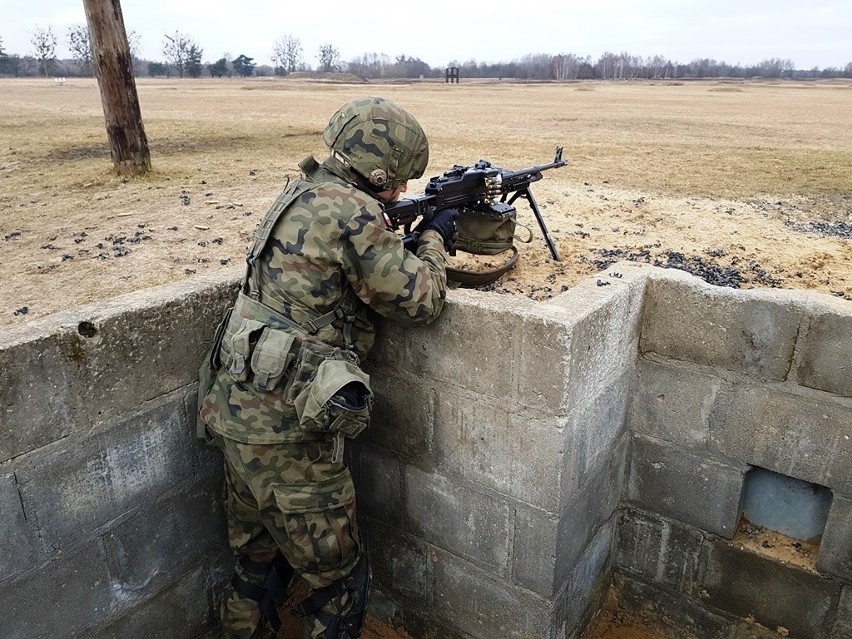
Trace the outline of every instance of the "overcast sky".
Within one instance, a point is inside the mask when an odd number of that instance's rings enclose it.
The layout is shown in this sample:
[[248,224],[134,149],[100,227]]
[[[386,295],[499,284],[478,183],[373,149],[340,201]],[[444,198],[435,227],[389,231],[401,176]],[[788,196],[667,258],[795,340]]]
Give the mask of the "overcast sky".
[[[346,62],[367,52],[417,57],[435,68],[454,60],[486,62],[509,61],[531,53],[571,53],[596,59],[606,51],[647,57],[659,54],[679,63],[705,57],[733,64],[750,65],[769,58],[791,59],[798,69],[841,67],[852,61],[852,0],[715,0],[584,0],[533,0],[477,2],[434,0],[397,0],[393,2],[322,0],[316,3],[275,0],[121,0],[125,27],[141,36],[141,57],[162,61],[163,36],[178,31],[190,37],[204,50],[204,62],[245,54],[260,64],[270,64],[274,41],[290,33],[301,40],[305,62],[316,67],[319,45],[333,44]],[[36,27],[51,27],[58,40],[58,57],[68,57],[67,32],[72,25],[86,24],[82,0],[0,0],[0,36],[7,54],[32,55],[31,37]]]

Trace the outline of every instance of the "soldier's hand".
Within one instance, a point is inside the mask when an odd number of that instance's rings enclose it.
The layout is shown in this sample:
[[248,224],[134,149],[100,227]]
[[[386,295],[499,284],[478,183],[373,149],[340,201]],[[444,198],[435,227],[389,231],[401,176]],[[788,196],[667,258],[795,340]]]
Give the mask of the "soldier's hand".
[[454,242],[456,231],[456,221],[460,214],[458,210],[450,208],[436,212],[429,221],[419,225],[423,228],[419,229],[421,233],[426,230],[434,230],[439,233],[444,241],[444,245],[447,250],[451,250]]

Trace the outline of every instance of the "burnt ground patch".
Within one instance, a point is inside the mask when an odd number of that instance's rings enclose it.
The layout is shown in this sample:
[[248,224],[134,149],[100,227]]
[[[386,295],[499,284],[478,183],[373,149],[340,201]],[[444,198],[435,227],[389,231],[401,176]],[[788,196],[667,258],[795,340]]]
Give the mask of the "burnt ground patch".
[[805,233],[813,233],[829,237],[837,237],[845,239],[852,239],[852,223],[840,221],[826,221],[822,220],[803,223],[799,223],[792,220],[786,220],[784,225],[798,232]]
[[602,271],[618,261],[627,260],[652,264],[659,267],[683,270],[713,285],[734,288],[739,288],[745,284],[752,283],[775,288],[780,287],[783,280],[772,275],[758,263],[752,260],[745,261],[733,256],[728,264],[721,263],[716,259],[725,257],[725,252],[719,248],[706,251],[706,256],[698,255],[687,255],[674,251],[665,251],[653,254],[646,247],[637,250],[613,249],[595,249],[600,258],[588,260]]

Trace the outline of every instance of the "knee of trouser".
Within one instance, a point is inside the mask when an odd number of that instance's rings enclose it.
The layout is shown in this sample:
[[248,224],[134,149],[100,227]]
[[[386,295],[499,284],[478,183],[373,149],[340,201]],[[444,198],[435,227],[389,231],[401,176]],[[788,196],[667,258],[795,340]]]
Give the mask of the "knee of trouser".
[[238,562],[238,568],[230,584],[232,591],[242,599],[251,600],[260,613],[259,625],[264,626],[268,624],[276,631],[281,627],[282,623],[278,613],[278,608],[288,600],[288,588],[294,574],[293,569],[279,552],[270,562],[256,561],[248,557],[241,557]]
[[312,635],[322,639],[341,639],[359,637],[368,606],[371,583],[371,573],[367,556],[363,553],[360,560],[348,575],[326,587],[317,590],[299,606],[300,611],[314,628]]

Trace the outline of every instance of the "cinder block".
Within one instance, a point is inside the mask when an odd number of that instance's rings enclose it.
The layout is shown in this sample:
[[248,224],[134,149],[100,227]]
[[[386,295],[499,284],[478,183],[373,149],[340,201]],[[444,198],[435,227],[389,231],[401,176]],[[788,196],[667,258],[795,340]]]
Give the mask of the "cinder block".
[[66,332],[55,334],[42,334],[34,329],[35,335],[27,334],[22,327],[9,329],[0,340],[0,439],[0,462],[7,460],[68,436],[75,428],[75,424],[86,420],[80,413],[80,404],[77,391],[79,384],[77,336]]
[[515,582],[544,596],[550,597],[563,588],[586,550],[601,527],[612,519],[619,501],[625,460],[626,439],[616,448],[583,489],[567,498],[564,503],[559,517],[555,517],[544,511],[516,506],[515,510],[514,535],[512,558],[512,574]]
[[433,609],[436,616],[475,639],[493,639],[497,637],[509,639],[530,639],[550,636],[549,619],[550,606],[547,601],[449,554],[436,552],[433,555]]
[[79,363],[81,368],[79,393],[83,400],[91,422],[96,423],[196,381],[200,364],[214,336],[215,328],[225,309],[232,303],[235,292],[231,282],[199,289],[198,283],[186,281],[144,290],[76,311],[89,330],[79,330],[78,339]]
[[816,574],[742,550],[722,540],[707,540],[703,545],[700,559],[699,576],[695,594],[700,593],[705,604],[715,609],[744,618],[750,616],[758,623],[769,628],[785,627],[795,639],[822,639],[828,635],[833,621],[834,607],[840,595],[841,583],[825,579]]
[[88,437],[63,442],[64,446],[36,452],[22,458],[17,473],[25,509],[35,514],[41,535],[51,544],[61,547],[78,538],[88,535],[99,526],[133,508],[149,503],[152,499],[193,474],[192,459],[197,447],[188,430],[182,395],[175,394],[146,407],[142,412]]
[[370,426],[359,436],[359,440],[393,451],[406,461],[414,461],[421,465],[431,464],[431,453],[435,408],[435,397],[432,381],[395,368],[376,370],[368,366],[375,398]]
[[704,537],[699,531],[676,521],[634,509],[627,509],[621,513],[617,549],[617,564],[619,569],[642,580],[685,593],[693,592],[700,552]]
[[216,556],[221,561],[230,556],[220,487],[197,485],[190,490],[146,505],[145,509],[118,525],[103,536],[108,562],[116,591],[150,592],[164,587],[164,583],[174,580],[175,576],[190,571],[195,565],[211,563]]
[[0,588],[0,608],[3,612],[0,633],[4,639],[46,639],[81,636],[84,630],[103,624],[119,603],[115,598],[100,543],[96,540],[78,547],[74,552],[62,553],[42,569],[5,583]]
[[448,479],[437,474],[426,473],[414,467],[406,467],[405,472],[406,500],[406,510],[409,526],[415,535],[431,543],[469,559],[494,566],[501,575],[507,570],[509,542],[509,520],[510,510],[508,504],[491,494]]
[[720,378],[700,373],[693,367],[672,363],[664,364],[641,358],[637,370],[631,400],[630,427],[633,432],[660,440],[698,449],[705,448],[709,439],[710,415],[723,383]]
[[639,332],[639,313],[644,285],[633,283],[620,284],[617,279],[611,279],[612,285],[600,288],[593,280],[587,280],[577,287],[552,300],[551,305],[562,305],[568,309],[572,318],[568,374],[565,381],[566,395],[566,409],[570,411],[587,403],[588,398],[600,395],[603,389],[610,386],[627,371],[631,369],[636,358]]
[[370,519],[366,522],[366,535],[374,577],[377,585],[381,590],[420,605],[426,605],[428,558],[426,544],[376,520]]
[[36,532],[33,526],[27,522],[18,491],[14,473],[0,468],[0,537],[3,541],[3,550],[0,554],[0,584],[25,571],[32,566],[39,551]]
[[210,589],[206,573],[202,568],[198,568],[165,588],[154,596],[120,613],[115,621],[91,634],[85,635],[90,639],[127,639],[136,637],[150,639],[193,639],[211,625],[212,612]]
[[407,349],[398,367],[438,381],[443,385],[460,387],[474,392],[499,398],[518,396],[514,362],[518,351],[518,341],[522,333],[524,322],[518,311],[529,304],[517,298],[502,296],[496,301],[493,296],[467,290],[462,292],[451,291],[441,317],[434,324],[410,331],[406,336]]
[[[577,632],[586,626],[594,614],[602,605],[612,578],[615,539],[615,522],[617,518],[613,517],[606,525],[601,527],[587,548],[569,577],[565,588],[556,600],[551,618],[551,637],[561,637],[576,636]],[[545,635],[532,635],[536,637]]]
[[579,492],[567,497],[562,508],[558,532],[557,571],[557,587],[561,586],[579,560],[582,553],[602,525],[611,520],[616,512],[623,490],[628,442],[627,437],[622,437],[594,474]]
[[821,541],[817,561],[817,568],[822,572],[834,575],[848,582],[852,582],[852,501],[838,495],[834,495],[825,529]]
[[531,411],[509,411],[508,407],[496,406],[494,400],[465,391],[448,389],[440,392],[442,400],[436,406],[433,448],[433,459],[445,474],[464,478],[536,506],[553,511],[558,510],[559,499],[558,488],[564,462],[563,430],[557,427],[556,420],[546,421],[546,417]]
[[373,448],[360,441],[349,446],[358,448],[354,457],[357,457],[355,482],[358,500],[358,510],[373,519],[396,525],[400,525],[400,514],[404,509],[402,466],[396,458],[379,449]]
[[[693,599],[680,592],[673,592],[657,585],[644,583],[628,575],[617,573],[614,577],[614,586],[621,609],[631,612],[651,627],[657,627],[666,630],[676,629],[678,636],[706,639],[731,639],[732,623],[722,616],[712,612],[705,607],[700,600]],[[774,639],[778,639],[779,635],[773,630]]]
[[664,272],[651,278],[647,291],[640,348],[643,353],[653,352],[669,358],[722,368],[767,380],[784,380],[791,365],[796,338],[805,313],[804,296],[791,293],[762,290],[741,291],[708,285],[697,278],[683,274]]
[[627,409],[631,374],[626,372],[601,389],[596,395],[591,395],[582,403],[578,403],[566,421],[565,430],[565,456],[567,461],[561,489],[566,496],[581,489],[598,471],[602,464],[606,464],[622,436],[627,430]]
[[830,639],[847,639],[852,636],[852,585],[845,585],[842,591],[835,620]]
[[796,373],[797,379],[801,385],[825,391],[846,397],[852,397],[852,341],[849,337],[852,333],[852,313],[847,302],[843,306],[838,302],[834,304],[822,303],[815,308],[815,314],[811,319],[805,336],[800,339],[799,349],[801,353]]
[[551,414],[563,414],[570,409],[568,396],[572,390],[567,381],[570,376],[573,334],[576,329],[576,321],[562,308],[549,306],[538,313],[526,313],[519,328],[516,360],[509,360],[510,352],[497,348],[498,352],[505,353],[504,365],[508,368],[517,367],[518,400],[520,404]]
[[833,402],[756,386],[736,386],[726,417],[717,425],[711,426],[711,447],[732,458],[786,475],[828,487],[845,495],[852,495],[852,410]]
[[739,516],[739,506],[744,474],[748,468],[744,465],[736,468],[657,441],[637,436],[632,441],[631,466],[628,488],[628,499],[639,508],[661,514],[710,532],[729,538],[734,534]]

